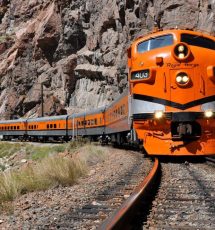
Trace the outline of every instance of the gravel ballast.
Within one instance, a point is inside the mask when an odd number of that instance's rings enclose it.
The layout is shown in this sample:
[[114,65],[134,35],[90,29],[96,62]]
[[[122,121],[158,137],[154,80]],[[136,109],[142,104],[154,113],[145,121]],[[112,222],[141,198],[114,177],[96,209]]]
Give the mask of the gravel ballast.
[[8,206],[13,207],[0,213],[0,229],[54,229],[58,228],[69,229],[96,229],[107,216],[120,206],[123,201],[128,198],[134,187],[140,183],[149,172],[152,166],[150,159],[144,158],[141,153],[125,150],[114,149],[109,147],[104,147],[105,152],[104,157],[97,162],[91,162],[89,166],[87,175],[79,179],[78,183],[70,187],[64,187],[60,186],[44,191],[34,192],[23,195],[12,202],[13,203]]

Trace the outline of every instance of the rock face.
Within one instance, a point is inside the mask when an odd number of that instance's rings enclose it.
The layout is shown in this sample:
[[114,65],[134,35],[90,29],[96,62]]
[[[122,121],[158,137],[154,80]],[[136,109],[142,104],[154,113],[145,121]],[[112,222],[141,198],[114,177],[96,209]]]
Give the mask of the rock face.
[[43,98],[45,106],[44,110],[46,115],[62,114],[76,112],[81,110],[93,108],[110,103],[116,96],[122,92],[127,85],[126,50],[129,44],[135,37],[153,30],[155,24],[160,28],[169,28],[176,27],[200,29],[208,32],[215,33],[215,0],[209,0],[114,0],[60,0],[56,1],[46,0],[0,0],[0,111],[1,119],[6,119],[22,117],[39,116],[41,112],[41,89],[43,85]]

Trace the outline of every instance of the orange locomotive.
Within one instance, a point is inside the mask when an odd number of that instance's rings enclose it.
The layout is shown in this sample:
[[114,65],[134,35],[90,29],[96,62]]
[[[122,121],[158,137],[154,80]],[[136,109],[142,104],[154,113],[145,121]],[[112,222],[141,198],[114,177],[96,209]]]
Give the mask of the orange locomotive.
[[136,39],[128,50],[128,59],[130,90],[132,110],[133,127],[137,134],[138,138],[142,140],[147,153],[151,155],[190,155],[194,156],[199,155],[210,155],[215,154],[215,38],[211,36],[189,30],[168,30],[164,31],[159,31],[140,38]]

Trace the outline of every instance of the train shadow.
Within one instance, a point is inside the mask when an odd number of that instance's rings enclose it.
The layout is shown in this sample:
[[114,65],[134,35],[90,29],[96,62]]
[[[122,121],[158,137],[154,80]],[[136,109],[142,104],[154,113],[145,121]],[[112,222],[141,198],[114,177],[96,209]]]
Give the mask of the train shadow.
[[191,157],[189,156],[175,157],[167,156],[163,157],[165,156],[159,156],[158,158],[161,164],[162,163],[174,163],[178,164],[178,163],[182,164],[197,163],[204,163],[206,162],[206,158],[202,156]]

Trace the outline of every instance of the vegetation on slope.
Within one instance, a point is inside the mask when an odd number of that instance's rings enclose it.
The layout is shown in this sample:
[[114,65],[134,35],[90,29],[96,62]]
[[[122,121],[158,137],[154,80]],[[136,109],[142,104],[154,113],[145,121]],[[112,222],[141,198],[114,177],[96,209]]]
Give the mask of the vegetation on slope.
[[[0,156],[9,156],[15,152],[24,151],[31,161],[31,164],[26,163],[23,167],[6,170],[0,173],[0,202],[12,200],[22,194],[39,190],[45,190],[49,188],[61,185],[62,186],[70,186],[77,182],[78,178],[86,174],[88,166],[103,160],[104,154],[102,147],[93,145],[82,141],[72,142],[66,144],[56,145],[56,144],[45,146],[32,146],[31,144],[17,143],[0,143],[0,150],[6,151]],[[8,146],[8,153],[6,150],[6,146]]]

